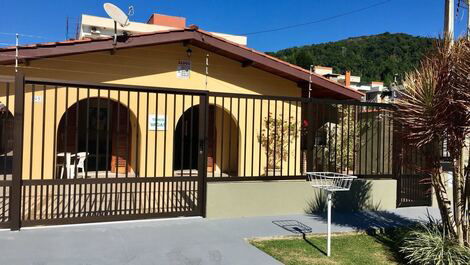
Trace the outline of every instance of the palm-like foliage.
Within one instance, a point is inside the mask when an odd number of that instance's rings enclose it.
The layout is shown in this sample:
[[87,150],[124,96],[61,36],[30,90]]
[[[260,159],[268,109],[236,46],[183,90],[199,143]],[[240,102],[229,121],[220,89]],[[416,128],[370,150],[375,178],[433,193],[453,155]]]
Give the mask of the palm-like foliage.
[[[465,186],[470,185],[470,180],[464,181],[462,162],[462,151],[465,143],[465,139],[470,133],[470,42],[465,39],[460,39],[453,46],[447,39],[439,42],[435,51],[424,59],[416,70],[406,75],[404,83],[404,89],[396,103],[396,120],[400,126],[400,132],[405,142],[412,146],[426,150],[427,166],[428,173],[431,173],[433,183],[436,193],[441,214],[450,234],[458,238],[462,244],[465,239],[468,243],[468,198],[469,194],[465,194]],[[434,147],[438,146],[441,141],[446,141],[448,150],[453,161],[453,208],[447,197],[446,188],[439,172],[439,156]]]

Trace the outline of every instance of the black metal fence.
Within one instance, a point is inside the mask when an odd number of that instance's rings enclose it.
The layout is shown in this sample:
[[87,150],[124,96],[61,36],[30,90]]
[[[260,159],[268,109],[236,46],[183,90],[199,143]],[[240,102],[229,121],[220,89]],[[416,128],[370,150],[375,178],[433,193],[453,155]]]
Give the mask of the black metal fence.
[[307,109],[306,115],[308,124],[305,148],[307,155],[307,171],[326,171],[349,174],[364,178],[393,178],[393,159],[392,155],[393,137],[393,127],[391,106],[386,104],[370,103],[347,103],[336,101],[330,101],[312,100]]
[[277,97],[215,93],[209,93],[208,132],[208,174],[208,181],[227,181],[291,179],[300,179],[305,178],[301,166],[302,114],[302,106],[307,100],[301,98]]
[[351,102],[298,98],[224,94],[220,93],[209,93],[209,120],[208,137],[209,141],[208,166],[208,181],[243,180],[289,178],[304,178],[306,171],[329,171],[352,174],[365,178],[393,178],[393,160],[392,156],[393,136],[393,127],[391,105],[382,104]]
[[205,182],[305,179],[305,173],[311,171],[330,171],[356,175],[362,178],[399,178],[398,205],[403,206],[430,204],[429,185],[420,180],[424,176],[403,170],[399,154],[408,152],[397,147],[391,106],[385,104],[270,96],[231,94],[192,90],[62,82],[24,79],[20,74],[14,83],[1,83],[1,96],[5,101],[3,110],[0,114],[0,152],[2,175],[0,179],[0,226],[18,229],[22,225],[53,224],[177,216],[205,215]]

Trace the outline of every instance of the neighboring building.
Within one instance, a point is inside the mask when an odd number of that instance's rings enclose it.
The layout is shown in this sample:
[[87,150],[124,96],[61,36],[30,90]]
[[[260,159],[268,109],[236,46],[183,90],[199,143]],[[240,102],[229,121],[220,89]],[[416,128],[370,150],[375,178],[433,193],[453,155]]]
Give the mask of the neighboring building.
[[374,81],[367,84],[362,84],[360,76],[353,76],[348,70],[344,75],[340,74],[333,73],[333,67],[318,66],[314,66],[314,73],[321,75],[329,79],[340,83],[346,86],[361,92],[367,95],[362,99],[363,101],[381,103],[388,103],[393,101],[392,93],[388,87],[384,86],[384,83],[379,81]]
[[[153,14],[146,23],[142,23],[130,21],[128,26],[124,27],[118,24],[117,29],[118,35],[122,35],[123,33],[131,35],[134,34],[171,30],[183,29],[187,27],[186,22],[186,18],[182,17],[178,17],[159,14]],[[84,14],[81,17],[78,36],[79,39],[90,38],[99,38],[112,36],[114,33],[114,22],[112,19],[108,18],[93,16]],[[245,36],[234,35],[222,33],[210,32],[212,35],[223,38],[235,43],[243,45],[247,45],[247,37]]]

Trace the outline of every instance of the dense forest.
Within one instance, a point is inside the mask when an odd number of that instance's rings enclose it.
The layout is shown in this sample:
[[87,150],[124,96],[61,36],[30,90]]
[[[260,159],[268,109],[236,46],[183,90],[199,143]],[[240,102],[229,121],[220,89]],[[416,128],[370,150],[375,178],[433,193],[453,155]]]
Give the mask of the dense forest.
[[400,33],[396,34],[384,33],[383,34],[350,38],[343,40],[334,42],[298,47],[284,49],[277,52],[268,53],[289,62],[295,64],[307,69],[312,65],[332,66],[335,73],[343,73],[347,70],[351,71],[353,75],[361,76],[363,83],[374,81],[384,81],[388,86],[394,79],[395,74],[398,74],[398,79],[402,78],[404,73],[413,69],[418,65],[419,61],[433,46],[434,39],[430,38],[418,37]]

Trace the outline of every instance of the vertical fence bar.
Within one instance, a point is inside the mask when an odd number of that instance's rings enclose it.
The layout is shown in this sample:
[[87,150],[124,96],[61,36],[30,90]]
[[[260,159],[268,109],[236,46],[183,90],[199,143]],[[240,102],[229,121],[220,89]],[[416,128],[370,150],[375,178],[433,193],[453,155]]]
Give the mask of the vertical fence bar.
[[[44,84],[43,89],[43,103],[42,124],[42,137],[41,158],[41,180],[45,179],[44,178],[44,165],[45,147],[44,142],[45,144],[45,134],[46,114],[46,108],[47,104],[46,99],[46,87]],[[41,185],[40,192],[40,211],[39,218],[42,219],[43,217],[43,188]],[[48,202],[48,197],[49,185],[46,185],[46,203],[45,201],[46,209],[46,217],[48,212],[48,206],[47,208]]]
[[307,104],[307,110],[306,114],[307,116],[306,118],[308,122],[307,131],[307,137],[306,141],[307,149],[307,172],[312,172],[313,170],[314,154],[313,155],[314,135],[314,122],[313,118],[314,112],[314,105],[313,103],[310,99]]
[[[262,136],[263,118],[263,99],[260,99],[260,119],[259,134],[260,138]],[[258,175],[261,176],[261,167],[262,161],[261,163],[262,155],[262,142],[260,139],[259,144],[259,155],[258,166],[259,168]]]
[[[343,164],[344,158],[343,146],[344,140],[344,134],[343,136],[344,130],[344,126],[345,126],[344,122],[344,118],[347,117],[345,113],[345,111],[346,105],[343,104],[339,105],[341,111],[338,111],[338,115],[340,120],[337,125],[341,124],[340,133],[340,172],[338,173],[342,173],[345,165]],[[338,147],[338,145],[335,146]],[[347,152],[346,155],[348,154]],[[346,159],[348,158],[347,156]]]
[[225,97],[222,97],[221,114],[221,130],[220,135],[221,133],[220,148],[220,177],[223,177],[223,173],[224,169],[223,165],[224,155],[223,157],[224,151],[224,132],[225,134],[224,128],[224,124],[225,108],[224,103],[225,105]]
[[228,149],[228,169],[227,171],[230,176],[231,170],[231,161],[232,135],[232,124],[231,120],[232,116],[232,97],[230,97],[230,103],[229,112],[230,110],[229,119],[229,135],[228,140],[229,138]]
[[352,116],[353,128],[353,134],[352,156],[353,156],[352,161],[352,168],[353,174],[357,174],[356,169],[356,157],[358,153],[357,151],[358,149],[356,145],[357,135],[356,131],[358,120],[358,110],[357,106],[353,106],[354,110],[354,115]]
[[[135,140],[136,146],[136,164],[135,173],[136,177],[140,177],[140,162],[139,143],[139,135],[140,133],[139,128],[141,127],[137,126],[136,131],[136,142]],[[136,117],[137,119],[137,123],[140,123],[140,94],[138,90],[137,92],[137,113]]]
[[190,134],[189,139],[190,137],[189,150],[189,162],[190,174],[188,175],[192,176],[193,167],[193,163],[192,158],[193,160],[193,141],[194,141],[193,137],[193,133],[194,129],[193,130],[194,124],[194,97],[195,96],[191,95],[190,112],[190,123],[188,124],[191,124]]
[[[246,177],[247,158],[247,152],[248,140],[247,136],[248,118],[248,98],[245,98],[245,115],[244,120],[245,118],[244,129],[244,160],[243,158],[244,164],[243,162],[244,166],[243,172],[244,170],[243,176]],[[231,161],[227,162],[230,163],[230,162]],[[230,119],[230,117],[228,118]],[[228,121],[230,122],[230,120]]]
[[[294,157],[294,175],[297,175],[297,170],[296,172],[297,166],[297,148],[299,127],[298,122],[298,101],[294,101],[296,102],[295,109],[296,114],[295,115],[295,121],[296,119],[295,125],[296,129],[295,132],[295,136]],[[301,120],[300,126],[302,126],[302,122]],[[303,161],[301,159],[300,157],[299,161]],[[300,149],[300,153],[302,153],[302,152]],[[301,130],[300,132],[302,132]],[[301,103],[302,105],[302,102]]]
[[[146,119],[145,127],[146,125],[145,130],[146,136],[145,143],[146,147],[145,148],[145,177],[148,177],[148,151],[149,147],[148,144],[149,138],[148,134],[149,130],[149,123],[148,125],[149,117],[149,99],[150,95],[148,91],[146,94],[146,112],[145,121]],[[145,184],[145,187],[147,187],[147,184]],[[128,157],[127,159],[129,159]]]
[[[168,128],[167,109],[167,105],[168,95],[166,92],[164,97],[165,101],[164,105],[165,121],[164,126],[165,124],[164,133],[164,137],[163,146],[164,144],[163,151],[163,175],[165,178],[166,174],[166,150],[167,132]],[[165,183],[162,184],[165,185]],[[162,196],[164,196],[163,194]]]
[[339,114],[339,107],[342,105],[338,104],[335,104],[333,110],[335,111],[335,115],[333,115],[337,117],[334,118],[336,122],[334,128],[334,138],[333,145],[334,143],[333,149],[334,147],[333,165],[334,169],[328,169],[331,170],[335,172],[337,172],[337,168],[338,162],[337,163],[338,142],[338,138]]
[[[291,117],[292,119],[291,108],[292,103],[289,99],[288,104],[288,137],[287,160],[287,176],[290,176],[290,168],[291,146],[290,148],[291,140],[291,123],[292,125]],[[297,125],[295,125],[295,130],[297,130]],[[284,101],[283,105],[285,103]]]
[[[180,138],[181,144],[180,149],[180,167],[181,165],[180,171],[180,175],[183,176],[184,176],[184,161],[185,155],[184,157],[185,134],[186,130],[185,112],[185,94],[181,95],[182,99],[182,112],[180,120],[181,120],[181,134]],[[187,128],[191,130],[193,128]],[[178,139],[175,139],[175,143],[176,141]]]
[[254,163],[255,145],[255,121],[256,103],[256,99],[253,99],[252,102],[253,102],[252,105],[253,109],[251,110],[253,111],[252,116],[252,147],[251,158],[251,175],[253,178],[254,174]]
[[[121,137],[120,133],[121,127],[120,121],[121,109],[121,104],[120,91],[117,91],[117,103],[113,104],[116,106],[116,113],[114,119],[116,123],[115,132],[114,132],[116,136],[114,137],[116,140],[115,147],[116,145],[115,152],[115,163],[114,167],[115,173],[115,177],[118,178],[119,170],[120,154],[120,143]],[[106,144],[108,147],[109,139],[109,133],[107,133]],[[108,108],[107,113],[111,112]],[[108,89],[108,94],[109,96],[110,92]],[[108,166],[107,164],[106,167]]]
[[[158,101],[159,97],[158,93],[155,93],[155,120],[154,139],[155,143],[154,144],[154,177],[157,177],[157,164],[158,136],[157,122],[158,118]],[[127,155],[129,161],[132,158],[127,150]],[[126,164],[126,173],[128,169],[127,166],[127,162]],[[130,112],[130,108],[128,106],[128,112]],[[154,207],[155,205],[155,196],[154,197]],[[129,137],[129,136],[130,135],[126,136]],[[155,207],[154,210],[155,212]],[[155,195],[155,191],[154,194]]]
[[175,159],[176,141],[175,136],[176,138],[175,132],[176,134],[176,122],[177,124],[176,117],[176,104],[177,106],[176,94],[173,94],[173,115],[172,124],[173,124],[172,128],[173,142],[172,147],[173,145],[172,158],[172,164],[171,171],[172,169],[171,176],[174,177],[175,175],[175,166],[176,164]]
[[[350,154],[350,142],[351,144],[350,137],[351,137],[350,133],[351,129],[350,125],[351,115],[351,107],[353,106],[347,106],[347,111],[346,115],[347,121],[347,138],[346,142],[347,146],[347,151],[346,149],[347,155],[346,162],[347,174],[349,174],[350,168],[350,164],[349,164],[351,152]],[[353,147],[354,149],[354,144]]]
[[[273,154],[273,166],[272,170],[273,172],[273,176],[276,176],[276,147],[278,138],[277,131],[277,126],[278,126],[277,122],[278,116],[277,118],[277,113],[278,101],[276,100],[274,100],[274,134],[273,141],[274,139]],[[269,140],[268,143],[269,145]]]
[[[280,169],[280,176],[283,176],[283,172],[284,166],[283,168],[284,156],[284,113],[284,103],[285,103],[282,99],[281,101],[282,106],[281,109],[281,131],[280,129],[281,134],[280,139],[281,137],[280,150],[280,164],[281,162]],[[288,126],[288,130],[290,133],[290,130]]]
[[12,231],[19,230],[21,226],[21,193],[22,185],[23,139],[24,113],[24,106],[25,78],[23,73],[20,72],[15,75],[15,95],[14,136],[14,147],[12,181],[12,185],[10,189],[10,199],[9,216],[11,228]]

